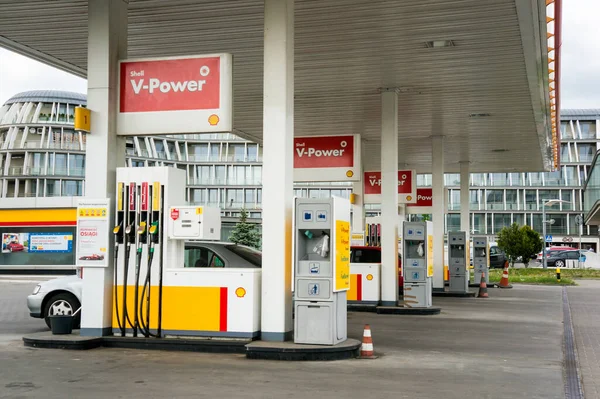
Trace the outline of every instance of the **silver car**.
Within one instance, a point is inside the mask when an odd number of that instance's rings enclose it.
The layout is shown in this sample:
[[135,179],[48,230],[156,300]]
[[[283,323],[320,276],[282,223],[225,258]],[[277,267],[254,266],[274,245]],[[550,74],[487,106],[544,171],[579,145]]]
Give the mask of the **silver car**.
[[[48,316],[55,315],[71,315],[81,306],[82,280],[79,274],[59,278],[40,283],[35,288],[32,294],[27,297],[27,304],[32,318],[44,318],[50,329],[50,321]],[[227,242],[185,242],[184,267],[210,267],[239,268],[262,268],[262,253],[252,248]],[[81,313],[77,313],[74,320],[74,329],[79,327]]]

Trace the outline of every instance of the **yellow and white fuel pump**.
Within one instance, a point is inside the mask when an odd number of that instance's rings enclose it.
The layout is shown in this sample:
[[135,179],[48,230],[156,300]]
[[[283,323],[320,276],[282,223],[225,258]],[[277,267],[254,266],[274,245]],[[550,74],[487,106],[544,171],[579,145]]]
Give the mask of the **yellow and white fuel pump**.
[[243,338],[253,338],[259,335],[260,291],[261,269],[227,268],[194,267],[196,262],[186,263],[186,247],[196,248],[204,242],[220,241],[221,229],[220,209],[207,207],[186,205],[184,196],[186,175],[184,171],[168,167],[153,167],[149,168],[117,168],[117,194],[114,235],[116,247],[114,279],[113,333],[128,336],[162,337],[169,336],[217,336]]

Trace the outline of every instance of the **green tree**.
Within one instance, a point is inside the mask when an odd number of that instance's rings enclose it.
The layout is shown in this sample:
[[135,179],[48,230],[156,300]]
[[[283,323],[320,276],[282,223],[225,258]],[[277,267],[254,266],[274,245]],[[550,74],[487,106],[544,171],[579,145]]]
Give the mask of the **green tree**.
[[519,256],[521,256],[526,268],[527,267],[532,256],[538,254],[542,250],[543,246],[543,242],[541,237],[539,233],[533,230],[530,226],[525,225],[520,228],[522,235],[522,243]]
[[498,233],[497,237],[498,247],[504,251],[512,267],[516,259],[520,256],[523,251],[522,249],[524,238],[524,234],[517,223],[513,223],[511,226],[505,227]]
[[260,249],[261,243],[261,235],[256,228],[255,224],[247,222],[248,213],[245,209],[241,209],[240,218],[234,229],[229,237],[229,240],[234,243],[248,246],[256,249]]

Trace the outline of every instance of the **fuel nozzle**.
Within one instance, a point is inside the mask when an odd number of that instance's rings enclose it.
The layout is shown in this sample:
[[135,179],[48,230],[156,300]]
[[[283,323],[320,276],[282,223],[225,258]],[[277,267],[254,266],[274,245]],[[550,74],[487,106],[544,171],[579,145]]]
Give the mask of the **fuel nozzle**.
[[146,229],[146,222],[142,221],[139,226],[137,230],[137,234],[140,235],[145,233]]
[[127,237],[127,241],[132,242],[133,242],[134,234],[133,235],[134,231],[133,226],[134,226],[134,222],[133,222],[127,226],[126,225],[125,232],[125,233]]
[[121,229],[122,223],[119,223],[118,225],[113,228],[113,234],[117,235],[118,234],[120,233]]
[[152,222],[149,228],[149,233],[152,235],[156,234],[156,233],[158,229],[158,221],[153,221],[155,222]]

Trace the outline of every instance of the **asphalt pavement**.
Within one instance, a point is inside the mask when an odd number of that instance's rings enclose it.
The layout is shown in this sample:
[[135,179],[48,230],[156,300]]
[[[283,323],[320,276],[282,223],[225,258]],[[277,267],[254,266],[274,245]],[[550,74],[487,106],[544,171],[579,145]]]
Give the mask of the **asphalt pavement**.
[[47,329],[44,320],[30,318],[26,302],[26,297],[31,294],[38,281],[42,280],[35,277],[28,276],[25,278],[17,278],[10,280],[5,277],[0,278],[0,346],[10,344],[15,344],[15,340],[21,340],[23,335],[35,332],[43,331]]
[[29,318],[24,300],[36,283],[22,282],[0,282],[0,398],[63,398],[67,397],[106,398],[184,398],[191,397],[256,398],[404,398],[564,398],[562,350],[562,291],[560,287],[516,286],[511,290],[491,289],[489,299],[465,298],[434,298],[434,305],[442,308],[441,314],[434,316],[401,316],[351,312],[348,319],[349,338],[362,339],[363,326],[370,323],[377,359],[328,362],[293,362],[249,360],[242,355],[234,355],[99,348],[87,351],[79,351],[27,348],[21,343],[21,335],[46,329],[43,321]]

